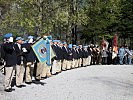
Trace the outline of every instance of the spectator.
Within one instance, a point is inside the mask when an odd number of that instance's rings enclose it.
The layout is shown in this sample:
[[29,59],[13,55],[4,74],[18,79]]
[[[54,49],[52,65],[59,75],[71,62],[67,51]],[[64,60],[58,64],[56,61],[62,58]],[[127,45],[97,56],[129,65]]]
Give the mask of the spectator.
[[123,64],[123,60],[125,55],[125,51],[124,46],[121,46],[118,53],[119,57],[119,61],[122,66]]
[[102,62],[103,66],[105,64],[107,64],[107,59],[108,55],[107,53],[108,51],[106,50],[102,50]]

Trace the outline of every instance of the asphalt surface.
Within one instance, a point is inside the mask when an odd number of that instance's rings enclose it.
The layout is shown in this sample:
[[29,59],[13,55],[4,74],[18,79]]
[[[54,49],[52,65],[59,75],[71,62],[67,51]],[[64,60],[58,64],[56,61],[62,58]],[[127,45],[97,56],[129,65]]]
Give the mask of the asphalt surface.
[[26,87],[20,88],[12,87],[16,90],[10,93],[5,93],[3,90],[3,75],[0,74],[0,100],[133,100],[133,65],[104,65],[106,66],[100,65],[93,65],[95,66],[91,66],[79,68],[71,70],[65,71],[57,75],[47,79],[43,80],[40,82],[33,81],[35,82],[30,85],[26,85]]

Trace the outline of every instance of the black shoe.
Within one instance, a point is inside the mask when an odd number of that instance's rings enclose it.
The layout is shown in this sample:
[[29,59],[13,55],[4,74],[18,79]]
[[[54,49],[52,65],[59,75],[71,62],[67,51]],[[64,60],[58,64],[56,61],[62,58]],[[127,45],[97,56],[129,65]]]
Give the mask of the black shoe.
[[22,88],[22,87],[23,86],[19,85],[15,87]]
[[36,81],[40,81],[40,79],[35,79]]
[[41,80],[47,79],[47,76],[43,77],[41,77]]
[[26,85],[18,85],[20,86],[15,86],[19,88],[26,87]]
[[3,90],[6,92],[11,92],[16,90],[14,89],[11,88]]
[[65,71],[67,70],[63,70],[61,71]]
[[24,82],[27,84],[31,84],[33,82]]
[[26,87],[26,85],[21,85],[21,87]]
[[8,92],[12,92],[12,90],[10,89],[6,89],[3,91]]

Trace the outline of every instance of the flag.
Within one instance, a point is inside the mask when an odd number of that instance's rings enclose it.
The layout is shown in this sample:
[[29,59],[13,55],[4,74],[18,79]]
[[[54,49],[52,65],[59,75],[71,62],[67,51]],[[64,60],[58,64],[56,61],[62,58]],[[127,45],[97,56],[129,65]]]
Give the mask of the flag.
[[103,50],[107,50],[108,48],[109,43],[103,38],[102,43],[102,48]]
[[48,51],[46,47],[46,40],[42,39],[41,39],[33,45],[32,44],[32,48],[38,59],[41,63],[45,63],[47,60],[47,53]]
[[118,44],[117,39],[117,35],[115,34],[114,38],[113,51],[112,55],[112,59],[116,58],[118,53]]
[[117,39],[117,35],[115,35],[114,38],[114,46],[117,46],[118,44]]
[[52,38],[51,36],[49,37],[44,38],[46,39],[42,38],[37,42],[33,45],[32,44],[32,48],[38,59],[41,63],[45,63],[49,66],[51,66],[52,62],[51,64],[51,59],[56,56],[52,48],[51,47],[50,42]]

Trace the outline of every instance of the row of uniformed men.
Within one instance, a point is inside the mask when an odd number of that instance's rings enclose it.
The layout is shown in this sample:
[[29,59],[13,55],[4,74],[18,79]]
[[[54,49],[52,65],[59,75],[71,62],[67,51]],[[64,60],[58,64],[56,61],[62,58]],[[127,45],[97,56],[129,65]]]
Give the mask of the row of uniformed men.
[[47,64],[45,63],[43,64],[39,62],[32,49],[31,46],[34,42],[34,40],[33,36],[29,36],[28,39],[28,40],[25,44],[22,37],[17,37],[16,39],[16,43],[13,43],[13,37],[11,33],[4,35],[4,44],[2,45],[3,49],[3,58],[5,61],[5,79],[4,83],[5,89],[6,92],[10,92],[13,90],[11,86],[12,78],[14,74],[14,71],[16,71],[16,85],[18,88],[25,87],[25,85],[23,85],[24,80],[23,80],[25,75],[25,83],[30,84],[32,83],[33,70],[36,68],[35,73],[36,71],[35,78],[38,81],[42,79],[42,78],[49,77],[50,77],[52,73],[53,75],[72,68],[76,68],[78,67],[90,65],[91,58],[91,54],[88,49],[87,46],[84,46],[83,49],[81,44],[79,47],[76,47],[76,45],[71,45],[73,44],[66,45],[68,44],[64,42],[64,43],[59,42],[59,40],[55,40],[51,41],[51,46],[56,55],[52,60],[53,63],[52,66],[47,66]]
[[90,65],[91,59],[91,53],[88,49],[88,46],[81,47],[83,46],[81,45],[78,46],[70,44],[68,45],[66,42],[62,43],[58,40],[53,40],[53,43],[52,41],[51,46],[56,55],[57,56],[53,58],[52,74],[60,73],[62,71],[68,70],[79,67]]

